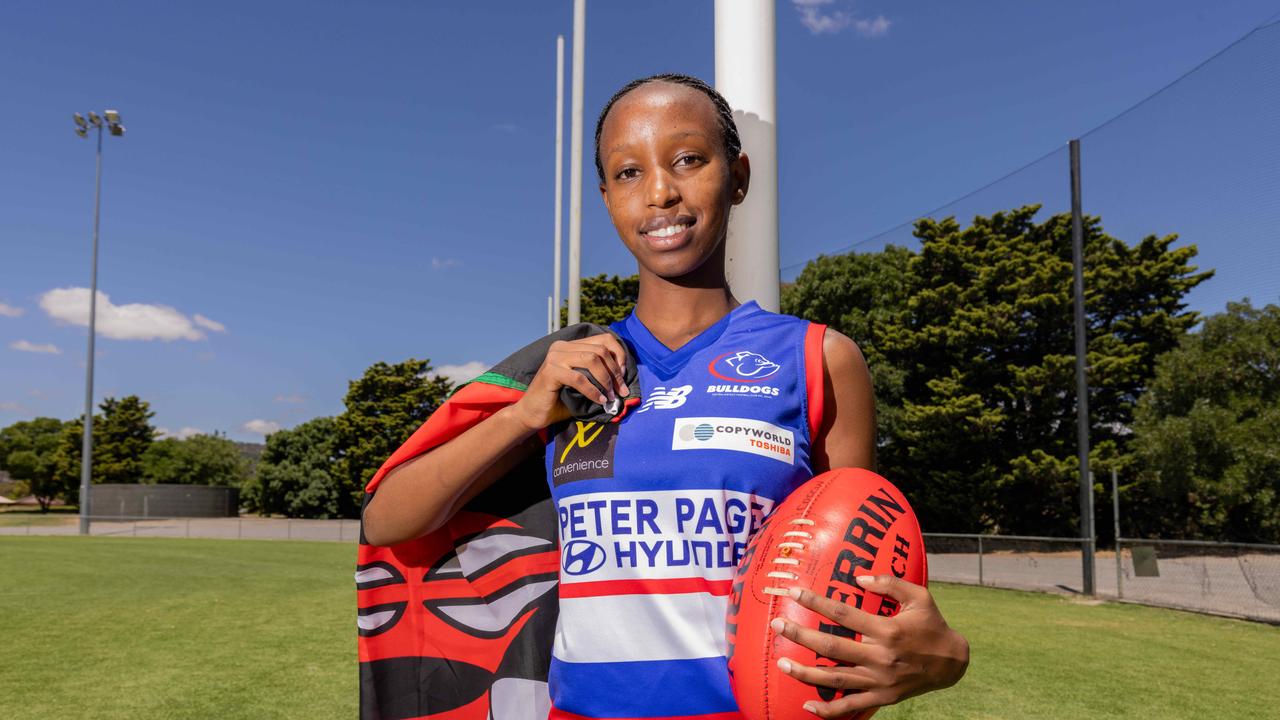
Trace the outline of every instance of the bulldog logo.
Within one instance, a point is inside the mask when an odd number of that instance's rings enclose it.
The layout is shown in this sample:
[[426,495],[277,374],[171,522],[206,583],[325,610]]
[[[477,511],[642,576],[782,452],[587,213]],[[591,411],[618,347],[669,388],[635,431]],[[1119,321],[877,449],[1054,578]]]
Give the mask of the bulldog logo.
[[711,374],[720,379],[735,382],[758,382],[775,374],[781,369],[780,365],[757,353],[745,350],[734,353],[727,353],[718,357],[709,364],[708,369]]

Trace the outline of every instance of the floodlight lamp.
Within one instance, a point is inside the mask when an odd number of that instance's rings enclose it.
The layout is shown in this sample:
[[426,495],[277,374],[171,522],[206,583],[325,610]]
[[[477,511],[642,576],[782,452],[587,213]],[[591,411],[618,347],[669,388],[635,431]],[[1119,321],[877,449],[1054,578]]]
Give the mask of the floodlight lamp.
[[125,129],[123,125],[113,123],[109,125],[111,135],[119,137],[124,135]]
[[104,115],[106,120],[110,123],[118,124],[120,121],[120,117],[118,111],[109,109],[104,111]]
[[85,118],[79,113],[74,113],[74,120],[76,125],[81,128],[86,128],[87,124]]
[[75,130],[76,134],[82,138],[87,138],[87,132],[86,128],[82,127],[77,127]]
[[88,115],[88,119],[91,124],[96,127],[100,126],[102,122],[100,117],[94,112],[90,112]]

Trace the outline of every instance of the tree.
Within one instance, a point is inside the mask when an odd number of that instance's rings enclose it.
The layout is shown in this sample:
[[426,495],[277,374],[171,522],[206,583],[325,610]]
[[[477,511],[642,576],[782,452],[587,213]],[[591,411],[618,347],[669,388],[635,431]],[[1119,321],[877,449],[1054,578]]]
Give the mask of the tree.
[[342,487],[337,512],[342,517],[357,517],[363,500],[363,488],[381,465],[444,401],[453,389],[451,381],[433,375],[429,360],[410,359],[393,365],[381,361],[369,367],[360,379],[350,382],[344,401],[347,409],[333,421],[336,462],[334,471]]
[[6,470],[11,477],[24,483],[29,493],[37,498],[43,511],[47,511],[51,502],[64,492],[65,488],[56,476],[54,458],[64,426],[63,421],[53,418],[42,417],[27,421],[20,421],[0,431],[0,469]]
[[106,483],[136,483],[141,481],[143,474],[142,458],[154,439],[156,431],[149,421],[154,415],[147,403],[134,394],[121,399],[107,398],[101,403],[102,422],[94,424],[94,481]]
[[1179,536],[1261,542],[1280,542],[1280,402],[1280,307],[1273,304],[1257,309],[1247,301],[1228,304],[1227,312],[1207,317],[1199,331],[1184,337],[1177,348],[1159,358],[1150,389],[1138,403],[1135,442],[1142,472],[1133,487],[1126,489],[1126,506],[1137,506],[1125,516],[1137,533],[1167,533]]
[[[625,277],[601,274],[593,277],[583,277],[581,283],[580,308],[580,321],[602,325],[606,325],[625,318],[633,309],[638,299],[639,281],[638,274]],[[561,327],[568,324],[567,300],[560,309]]]
[[335,457],[335,419],[321,416],[289,430],[276,431],[268,437],[253,480],[245,486],[244,499],[248,505],[262,514],[280,513],[290,517],[350,517],[345,512],[349,494],[336,470]]
[[[142,457],[153,442],[155,430],[149,421],[154,415],[146,401],[132,395],[120,399],[106,398],[100,405],[103,414],[95,414],[93,424],[93,446],[92,483],[139,483],[143,476]],[[68,502],[78,502],[82,455],[83,417],[66,423],[58,440],[52,463],[54,478],[64,487]]]
[[[993,530],[1034,534],[1075,534],[1077,517],[1073,309],[1070,216],[1062,213],[1034,223],[1037,205],[975,219],[964,229],[952,218],[918,220],[914,230],[922,245],[917,253],[895,247],[866,259],[820,258],[804,270],[784,297],[784,311],[826,321],[866,347],[869,365],[886,364],[888,368],[873,371],[880,417],[879,460],[882,471],[907,491],[926,525],[940,531]],[[1132,247],[1104,233],[1097,218],[1088,217],[1084,229],[1091,435],[1098,468],[1125,463],[1133,406],[1154,371],[1155,357],[1173,346],[1198,319],[1181,301],[1188,291],[1212,275],[1192,267],[1195,246],[1169,249],[1176,236],[1148,236]]]
[[146,483],[170,483],[240,487],[249,476],[249,464],[237,444],[224,436],[200,434],[183,440],[171,438],[155,441],[145,452],[142,459],[142,481]]

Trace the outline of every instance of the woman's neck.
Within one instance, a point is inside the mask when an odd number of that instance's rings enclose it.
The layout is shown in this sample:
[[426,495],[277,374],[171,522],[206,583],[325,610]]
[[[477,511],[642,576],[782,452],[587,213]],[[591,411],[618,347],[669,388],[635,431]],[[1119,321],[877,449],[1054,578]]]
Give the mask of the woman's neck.
[[645,277],[646,273],[642,273],[635,315],[654,336],[669,349],[677,349],[718,321],[740,304],[725,283],[711,286],[695,286],[683,285],[655,276]]

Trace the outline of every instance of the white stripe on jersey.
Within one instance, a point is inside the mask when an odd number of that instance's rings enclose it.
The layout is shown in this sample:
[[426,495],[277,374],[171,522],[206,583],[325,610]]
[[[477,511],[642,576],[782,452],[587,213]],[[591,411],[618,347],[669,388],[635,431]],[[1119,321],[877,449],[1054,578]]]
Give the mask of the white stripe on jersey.
[[728,598],[701,593],[684,593],[672,595],[632,595],[560,599],[560,614],[552,654],[561,661],[579,663],[693,659],[722,656],[728,651],[724,628]]

